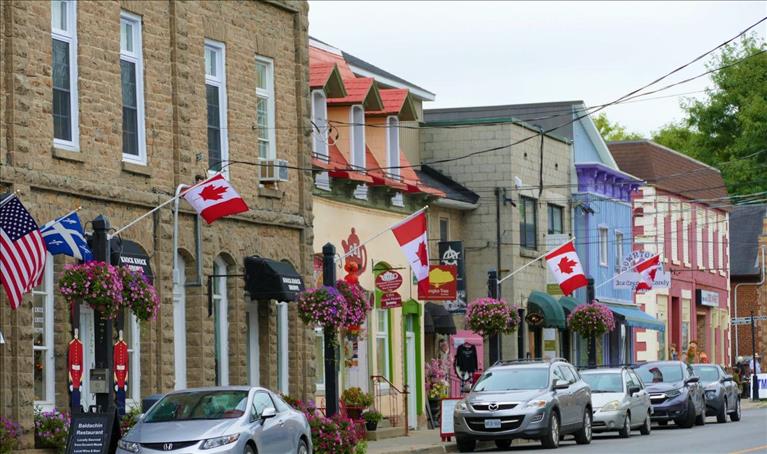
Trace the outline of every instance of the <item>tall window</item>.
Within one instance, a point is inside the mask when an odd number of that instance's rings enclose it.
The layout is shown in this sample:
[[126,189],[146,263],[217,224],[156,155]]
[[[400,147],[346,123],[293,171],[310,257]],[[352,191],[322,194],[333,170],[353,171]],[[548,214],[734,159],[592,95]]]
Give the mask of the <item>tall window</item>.
[[228,160],[227,100],[225,70],[225,47],[223,43],[206,40],[204,49],[205,57],[205,79],[207,111],[208,156],[209,170],[213,172],[221,171]]
[[142,30],[140,17],[123,11],[121,15],[120,58],[122,97],[122,112],[123,160],[145,165],[147,160],[146,155],[144,108],[143,66],[142,45]]
[[77,83],[78,79],[77,61],[76,2],[71,0],[52,0],[51,6],[52,58],[52,80],[53,92],[52,109],[54,133],[54,146],[72,151],[79,151],[79,117]]
[[609,254],[608,249],[608,227],[599,227],[598,231],[599,233],[599,262],[601,266],[608,266],[608,258]]
[[274,81],[274,66],[272,60],[264,57],[257,57],[256,62],[256,68],[257,82],[256,86],[257,104],[256,115],[257,119],[259,156],[262,159],[272,160],[276,158],[275,127],[275,104]]
[[314,336],[315,368],[315,382],[317,391],[325,391],[325,380],[324,357],[324,333],[322,327],[316,327],[314,330],[315,338]]
[[53,407],[55,403],[54,384],[55,375],[54,362],[54,321],[53,264],[52,256],[47,254],[42,285],[33,290],[33,344],[34,366],[34,400],[36,406],[47,407]]
[[704,258],[703,254],[704,246],[703,229],[703,225],[705,222],[705,218],[704,211],[700,209],[696,209],[696,217],[695,219],[696,225],[694,242],[694,246],[696,253],[696,262],[699,269],[704,269]]
[[449,235],[449,220],[446,218],[440,218],[439,221],[439,240],[445,242],[443,241],[448,241]]
[[258,386],[260,383],[260,357],[259,340],[258,317],[258,303],[252,302],[248,292],[245,292],[246,310],[246,329],[248,334],[247,339],[247,353],[248,375],[248,383],[252,386]]
[[229,358],[228,347],[228,309],[227,286],[227,267],[221,258],[217,258],[214,262],[214,275],[219,277],[212,278],[212,294],[214,318],[215,360],[215,381],[217,386],[227,386],[229,383],[228,362]]
[[350,124],[352,122],[350,139],[351,141],[351,164],[361,168],[365,168],[365,146],[364,111],[362,106],[356,105],[351,107],[351,118]]
[[313,151],[316,157],[320,157],[327,161],[328,159],[328,131],[327,108],[327,102],[325,94],[322,90],[316,90],[312,92],[312,120],[313,124],[312,129],[313,147]]
[[376,368],[378,374],[387,378],[390,379],[389,351],[388,330],[388,310],[384,309],[377,309],[376,312],[377,317],[376,334],[375,340],[376,342]]
[[398,117],[393,116],[387,117],[387,135],[388,173],[395,176],[399,176],[401,172],[399,168],[400,164],[399,124]]
[[548,234],[561,234],[564,232],[563,221],[563,208],[556,205],[548,204]]
[[522,247],[530,249],[536,249],[537,245],[537,200],[523,196],[520,199],[520,242]]
[[615,271],[619,272],[622,263],[624,259],[623,249],[623,245],[624,237],[623,233],[616,231],[615,234]]

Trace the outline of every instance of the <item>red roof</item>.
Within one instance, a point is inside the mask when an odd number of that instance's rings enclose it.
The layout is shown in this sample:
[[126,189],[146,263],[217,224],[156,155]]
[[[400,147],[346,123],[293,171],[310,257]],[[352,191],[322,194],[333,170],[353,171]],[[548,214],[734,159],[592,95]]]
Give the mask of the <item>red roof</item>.
[[338,105],[361,104],[364,102],[373,86],[374,80],[373,78],[361,78],[344,79],[344,84],[347,92],[347,96],[342,98],[328,98],[327,105]]
[[379,111],[374,111],[366,112],[367,115],[395,115],[399,114],[409,93],[408,89],[381,89],[379,92],[384,105],[384,109]]
[[408,192],[413,193],[427,193],[439,197],[444,197],[447,195],[442,191],[438,190],[422,183],[410,163],[402,152],[400,152],[400,174],[408,188]]
[[342,56],[311,46],[309,48],[309,57],[310,65],[325,63],[333,63],[337,64],[341,75],[343,79],[352,79],[356,77]]
[[372,177],[373,181],[373,185],[380,186],[387,186],[403,191],[408,189],[407,185],[404,184],[384,170],[368,147],[366,147],[366,165],[368,169],[368,176]]
[[336,65],[337,64],[328,62],[326,63],[316,63],[310,65],[310,76],[309,80],[310,88],[324,88]]
[[364,183],[372,183],[373,179],[361,171],[350,170],[351,166],[335,144],[329,144],[329,157],[331,168],[329,174],[331,177],[343,179],[347,179]]

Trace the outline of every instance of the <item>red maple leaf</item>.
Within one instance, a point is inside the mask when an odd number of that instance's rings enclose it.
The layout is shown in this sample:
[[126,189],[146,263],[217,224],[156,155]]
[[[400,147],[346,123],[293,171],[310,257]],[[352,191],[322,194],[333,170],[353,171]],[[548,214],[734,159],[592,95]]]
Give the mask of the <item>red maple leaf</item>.
[[419,244],[418,249],[416,253],[420,261],[422,266],[427,266],[428,264],[428,257],[426,247],[424,242],[423,242]]
[[571,260],[566,256],[559,261],[558,266],[560,270],[563,274],[569,274],[573,272],[573,267],[578,263],[572,260]]
[[199,194],[202,199],[206,201],[213,201],[222,199],[223,195],[228,189],[226,186],[220,186],[211,185],[203,187]]

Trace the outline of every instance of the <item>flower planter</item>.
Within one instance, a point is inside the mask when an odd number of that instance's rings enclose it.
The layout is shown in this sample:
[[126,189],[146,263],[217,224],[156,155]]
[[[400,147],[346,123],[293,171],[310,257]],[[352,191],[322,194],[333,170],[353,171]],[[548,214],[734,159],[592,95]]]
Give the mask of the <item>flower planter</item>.
[[367,431],[376,431],[378,423],[377,421],[367,421],[365,425]]
[[363,419],[362,418],[362,414],[365,409],[365,407],[348,406],[346,408],[346,413],[349,418],[355,421]]

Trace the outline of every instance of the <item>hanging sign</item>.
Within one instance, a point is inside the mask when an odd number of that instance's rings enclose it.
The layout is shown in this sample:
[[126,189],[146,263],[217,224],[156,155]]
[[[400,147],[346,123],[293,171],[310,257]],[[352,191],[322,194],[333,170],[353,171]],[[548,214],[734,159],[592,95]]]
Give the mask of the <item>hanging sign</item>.
[[450,313],[465,313],[467,305],[466,290],[465,267],[464,253],[462,241],[447,241],[438,243],[438,247],[440,264],[445,265],[453,265],[457,267],[456,272],[456,295],[455,300],[445,301],[444,306]]
[[717,292],[709,291],[701,289],[696,289],[696,301],[698,305],[713,307],[719,307],[719,293]]
[[402,299],[400,294],[396,292],[384,292],[381,296],[380,301],[380,305],[381,309],[389,309],[403,306],[402,305]]
[[113,238],[110,242],[111,254],[111,264],[115,266],[124,266],[133,271],[142,271],[145,276],[149,279],[150,283],[153,282],[153,275],[150,264],[150,257],[140,244],[130,240],[117,238]]
[[455,301],[457,293],[457,265],[429,265],[428,286],[426,295],[419,294],[419,299],[423,300],[440,301]]
[[402,275],[396,271],[392,270],[388,270],[379,274],[375,279],[375,287],[379,290],[383,292],[393,292],[400,288],[403,282]]
[[[616,274],[622,273],[613,280],[613,289],[629,289],[634,291],[639,282],[641,282],[641,277],[640,273],[633,271],[636,265],[653,257],[655,254],[648,251],[633,251],[630,255],[625,258]],[[659,262],[658,270],[653,281],[653,289],[666,289],[671,287],[671,273],[663,270],[663,264]]]

